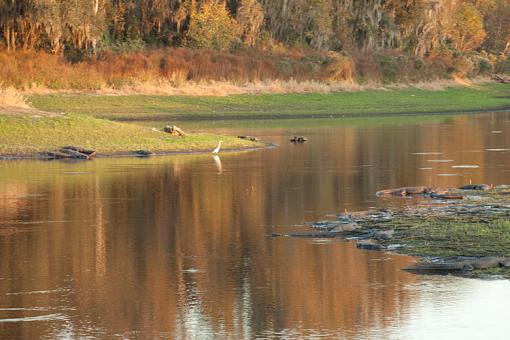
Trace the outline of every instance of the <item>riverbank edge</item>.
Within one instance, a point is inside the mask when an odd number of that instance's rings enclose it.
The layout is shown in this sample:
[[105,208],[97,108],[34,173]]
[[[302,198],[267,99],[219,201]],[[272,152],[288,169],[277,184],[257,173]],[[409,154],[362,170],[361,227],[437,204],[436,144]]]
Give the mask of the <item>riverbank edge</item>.
[[[294,114],[282,113],[278,113],[278,108],[274,103],[281,106],[289,102],[293,102],[291,95],[283,94],[266,103],[262,102],[257,102],[256,108],[260,112],[246,112],[239,116],[234,113],[226,114],[216,111],[216,107],[218,104],[213,101],[208,102],[206,97],[202,97],[201,105],[206,109],[208,113],[199,113],[191,111],[185,116],[178,112],[175,114],[169,109],[167,114],[163,114],[165,120],[176,119],[180,119],[184,121],[194,121],[241,120],[250,119],[297,119],[356,117],[362,118],[367,117],[390,116],[397,117],[401,116],[424,115],[434,115],[449,114],[454,112],[461,113],[504,112],[510,111],[510,105],[506,99],[502,104],[500,100],[497,106],[494,102],[478,102],[474,103],[481,109],[469,109],[463,108],[455,110],[449,110],[422,112],[416,110],[408,110],[404,112],[399,111],[383,113],[379,112],[367,113],[362,112],[358,113],[339,112],[335,113],[327,113],[321,112],[318,108],[316,113],[302,113],[298,112]],[[11,148],[15,152],[0,152],[0,157],[7,159],[46,159],[47,157],[38,153],[48,151],[66,145],[72,145],[94,149],[104,157],[124,157],[133,155],[133,151],[141,149],[160,154],[175,154],[198,153],[205,153],[213,148],[211,142],[220,140],[222,136],[214,136],[205,142],[203,140],[196,143],[174,143],[172,147],[162,146],[160,137],[155,146],[147,144],[142,147],[131,147],[132,144],[136,145],[136,143],[125,143],[130,146],[125,148],[113,146],[106,148],[116,150],[112,152],[103,152],[89,143],[84,143],[91,139],[90,133],[88,137],[74,142],[68,142],[63,138],[62,142],[58,146],[53,143],[46,140],[48,147],[43,146],[43,151],[38,143],[36,148],[33,140],[31,145],[25,145],[22,140],[18,139],[16,145]],[[39,126],[36,121],[53,118],[57,119],[64,116],[71,117],[87,117],[91,120],[105,124],[123,124],[133,126],[138,126],[139,131],[141,131],[141,126],[133,124],[125,124],[136,120],[141,121],[152,120],[158,122],[159,115],[146,112],[137,113],[136,118],[123,120],[122,117],[116,117],[114,113],[109,115],[109,108],[101,105],[97,107],[85,105],[90,112],[84,113],[69,113],[63,114],[55,112],[67,112],[72,109],[69,107],[62,107],[62,110],[55,109],[49,110],[43,107],[44,111],[34,108],[23,108],[23,114],[17,116],[27,119],[31,119],[35,127]],[[510,98],[506,96],[506,86],[502,88],[498,87],[490,86],[484,89],[490,91],[488,96],[482,96],[482,98]],[[229,137],[231,146],[224,145],[226,151],[232,150],[237,151],[245,149],[260,148],[265,146],[249,145],[245,144],[237,147],[240,143],[235,142],[233,137]],[[65,127],[61,127],[54,125],[48,133],[58,136],[64,133]],[[127,99],[123,97],[115,97],[113,104],[119,105],[121,109],[129,104],[124,102]],[[9,125],[4,133],[4,149],[8,149],[9,139],[5,137],[9,132]],[[347,104],[362,107],[366,105],[366,101],[359,101],[350,102]],[[49,105],[53,101],[62,105],[58,100],[64,95],[47,98]],[[11,115],[0,112],[0,118],[16,117],[16,115]],[[95,123],[83,119],[81,124],[93,126]],[[399,92],[404,90],[395,89],[387,93],[396,93],[399,97]],[[111,128],[109,131],[114,138],[118,133]],[[31,131],[25,134],[26,139],[32,138]],[[101,138],[101,131],[92,139]],[[334,99],[327,99],[337,104],[342,104]],[[17,130],[16,122],[13,122],[13,130]],[[313,111],[314,101],[312,101],[310,109]],[[149,105],[149,103],[142,103],[141,108],[145,105]],[[249,107],[254,103],[245,103]],[[87,126],[82,126],[83,130],[87,129]],[[435,100],[428,98],[429,102]],[[240,110],[243,110],[241,102]],[[11,138],[15,135],[11,132]],[[188,147],[185,144],[193,144]],[[482,93],[484,88],[479,89]],[[395,108],[400,108],[397,104]],[[261,112],[267,112],[262,115]],[[33,149],[37,149],[36,153]]]
[[[155,151],[148,155],[141,155],[131,151],[126,151],[98,153],[94,158],[100,159],[111,158],[144,158],[159,157],[179,155],[189,155],[212,154],[211,149],[189,149],[191,150],[177,151]],[[0,154],[0,161],[32,160],[37,160],[51,161],[56,160],[41,153],[28,153],[26,154]],[[259,142],[260,146],[232,148],[222,148],[220,153],[233,153],[262,150],[276,147],[275,144],[267,142]],[[79,159],[63,159],[61,160],[74,161],[82,161]]]
[[[238,121],[261,120],[278,120],[309,119],[322,119],[361,118],[394,117],[407,116],[436,116],[458,114],[472,114],[495,113],[503,113],[510,112],[510,105],[500,106],[492,108],[469,110],[450,110],[423,112],[419,111],[411,112],[398,112],[364,113],[342,113],[296,114],[254,115],[244,116],[240,115],[236,116],[218,116],[194,115],[191,117],[169,117],[179,119],[180,121],[189,122],[224,121],[229,121],[233,120]],[[169,116],[159,116],[139,118],[121,118],[119,119],[113,118],[110,120],[121,122],[131,123],[132,122],[155,122],[168,120]]]

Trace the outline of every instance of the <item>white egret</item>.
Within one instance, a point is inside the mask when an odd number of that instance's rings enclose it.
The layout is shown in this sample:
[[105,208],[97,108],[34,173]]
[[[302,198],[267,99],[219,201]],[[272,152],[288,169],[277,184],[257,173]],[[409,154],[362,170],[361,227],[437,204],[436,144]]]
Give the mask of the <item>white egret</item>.
[[217,147],[211,152],[214,154],[218,154],[220,150],[221,146],[223,142],[223,141],[220,140]]

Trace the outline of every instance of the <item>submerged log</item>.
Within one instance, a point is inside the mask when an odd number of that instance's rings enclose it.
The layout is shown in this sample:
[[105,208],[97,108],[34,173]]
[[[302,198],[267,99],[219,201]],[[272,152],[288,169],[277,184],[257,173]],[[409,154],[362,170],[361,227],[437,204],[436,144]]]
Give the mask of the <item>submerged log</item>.
[[276,237],[283,236],[291,237],[312,238],[331,238],[343,236],[343,232],[341,232],[340,232],[318,231],[320,232],[295,232],[284,234],[275,233],[271,234],[272,237]]
[[459,188],[461,190],[480,190],[485,191],[491,189],[492,187],[491,185],[483,184],[469,184],[471,185],[466,185]]
[[388,189],[379,191],[375,194],[378,196],[386,196],[390,195],[397,196],[405,196],[412,195],[429,194],[435,192],[432,188],[424,186],[416,186],[414,187],[404,187],[393,189]]

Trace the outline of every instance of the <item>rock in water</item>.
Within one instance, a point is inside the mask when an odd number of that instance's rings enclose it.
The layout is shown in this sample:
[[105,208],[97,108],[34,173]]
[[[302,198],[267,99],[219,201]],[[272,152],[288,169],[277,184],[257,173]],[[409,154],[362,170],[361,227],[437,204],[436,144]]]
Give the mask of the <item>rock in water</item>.
[[254,141],[258,141],[258,138],[253,136],[237,136],[237,138],[242,139],[253,141],[256,142]]
[[351,222],[353,223],[340,223],[335,227],[330,231],[334,232],[352,232],[356,230],[362,228],[355,222]]
[[134,151],[135,154],[140,157],[149,157],[153,155],[154,155],[154,153],[148,150],[136,150],[138,151]]
[[300,136],[295,136],[291,138],[290,141],[294,143],[303,143],[307,141],[308,139],[306,137]]
[[369,241],[362,242],[358,242],[355,246],[359,249],[375,251],[379,251],[386,250],[386,247],[380,244],[373,242],[375,241],[367,240]]
[[503,267],[507,268],[510,267],[510,258],[507,258],[505,259],[501,261],[500,260],[500,265]]
[[375,231],[373,235],[373,238],[377,240],[388,240],[392,238],[394,234],[394,230],[392,229],[390,230],[385,230]]

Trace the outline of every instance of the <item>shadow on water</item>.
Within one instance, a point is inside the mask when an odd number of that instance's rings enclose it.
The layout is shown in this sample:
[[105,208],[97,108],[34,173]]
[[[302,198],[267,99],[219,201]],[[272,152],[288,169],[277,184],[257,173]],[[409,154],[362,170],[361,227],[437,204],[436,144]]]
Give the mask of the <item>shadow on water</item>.
[[[409,200],[387,201],[374,197],[377,189],[406,185],[456,186],[466,182],[506,183],[510,169],[510,152],[489,150],[510,148],[510,116],[489,114],[395,122],[363,122],[347,124],[329,121],[303,128],[301,122],[270,125],[256,122],[240,131],[281,145],[277,148],[237,154],[171,156],[171,157],[108,159],[77,163],[10,161],[0,164],[0,337],[48,338],[109,337],[142,338],[170,337],[185,338],[224,337],[238,338],[319,336],[365,338],[463,335],[471,339],[487,327],[493,330],[504,322],[505,313],[480,315],[481,310],[502,311],[510,295],[510,286],[507,281],[488,282],[447,277],[414,276],[401,270],[415,260],[407,257],[360,251],[350,241],[272,238],[266,235],[283,230],[299,230],[305,222],[330,218],[343,210],[359,210],[378,205],[413,203]],[[287,138],[298,131],[310,139],[305,145],[292,145]],[[225,133],[238,134],[238,125],[216,127]],[[453,160],[449,162],[429,162],[433,160]]]

